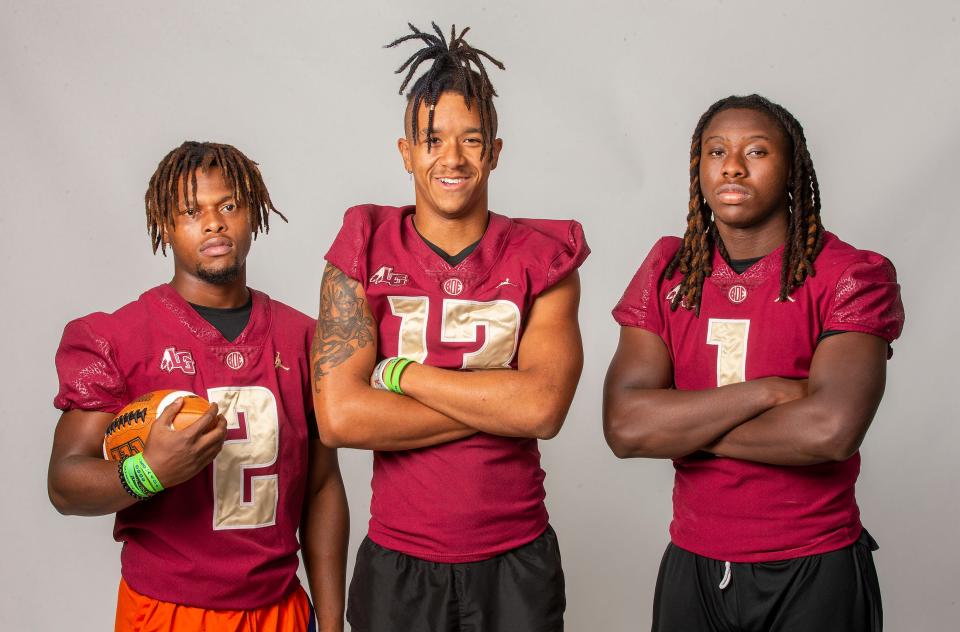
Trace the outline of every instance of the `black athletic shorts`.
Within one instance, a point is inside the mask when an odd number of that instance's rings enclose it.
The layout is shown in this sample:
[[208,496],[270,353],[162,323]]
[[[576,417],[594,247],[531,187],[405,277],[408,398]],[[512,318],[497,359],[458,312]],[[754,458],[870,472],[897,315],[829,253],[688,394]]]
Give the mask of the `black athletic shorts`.
[[670,544],[663,557],[656,586],[652,629],[656,632],[834,632],[879,632],[882,628],[882,609],[878,580],[871,552],[879,547],[865,529],[856,543],[837,551],[781,561],[760,563],[728,563],[700,556]]
[[530,543],[493,558],[476,562],[450,564],[427,561],[383,548],[366,537],[359,548],[348,599],[347,618],[353,632],[562,632],[566,601],[559,549],[555,532],[548,526],[545,532]]

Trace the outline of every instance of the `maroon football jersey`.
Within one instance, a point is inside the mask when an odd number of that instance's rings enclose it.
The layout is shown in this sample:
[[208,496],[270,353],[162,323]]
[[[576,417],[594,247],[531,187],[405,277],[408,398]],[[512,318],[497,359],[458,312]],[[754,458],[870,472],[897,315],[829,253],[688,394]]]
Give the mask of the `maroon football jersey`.
[[228,435],[222,450],[213,463],[192,479],[117,513],[114,535],[122,543],[122,575],[134,590],[159,600],[210,609],[250,609],[277,602],[298,584],[297,532],[304,497],[309,427],[314,426],[308,360],[314,320],[252,289],[253,301],[249,323],[237,339],[230,343],[180,297],[170,285],[161,285],[142,294],[139,299],[111,314],[95,313],[67,324],[56,358],[61,388],[54,401],[56,408],[113,412],[145,392],[162,389],[188,390],[217,403],[228,422]]
[[[903,311],[894,266],[877,253],[857,250],[828,232],[815,263],[816,276],[810,277],[782,303],[779,299],[782,246],[739,275],[715,252],[713,273],[704,282],[699,318],[683,307],[671,312],[669,304],[680,282],[680,274],[664,280],[665,268],[682,243],[679,238],[665,237],[657,242],[631,282],[612,314],[621,325],[646,329],[663,338],[673,361],[675,386],[679,389],[704,389],[771,376],[797,379],[808,378],[811,361],[822,332],[849,331],[876,335],[890,343],[901,334]],[[776,466],[731,458],[705,457],[702,453],[675,460],[674,515],[670,530],[675,545],[710,558],[741,562],[772,561],[828,552],[855,542],[862,528],[853,490],[860,466],[859,452],[846,461],[799,467]]]
[[[326,257],[329,262],[362,284],[378,328],[380,357],[400,356],[445,369],[516,368],[517,349],[527,315],[536,297],[575,270],[589,254],[580,225],[573,221],[510,219],[490,212],[488,227],[474,251],[457,265],[452,267],[423,241],[413,225],[414,207],[397,208],[367,205],[348,209],[341,230]],[[478,434],[471,437],[419,450],[375,453],[369,537],[381,546],[423,559],[446,562],[465,562],[489,558],[532,541],[548,526],[538,440]]]

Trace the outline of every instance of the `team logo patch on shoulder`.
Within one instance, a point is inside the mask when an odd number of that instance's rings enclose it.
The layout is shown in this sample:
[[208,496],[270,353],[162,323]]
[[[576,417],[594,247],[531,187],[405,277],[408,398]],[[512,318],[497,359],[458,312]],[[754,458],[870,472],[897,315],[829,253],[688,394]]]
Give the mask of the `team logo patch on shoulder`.
[[195,362],[190,351],[179,351],[172,347],[166,347],[163,352],[160,364],[160,369],[171,373],[175,370],[179,370],[186,374],[193,375],[196,373],[195,366]]
[[404,286],[409,282],[409,278],[408,274],[399,273],[395,272],[391,266],[381,266],[369,279],[369,284],[380,284],[392,286]]
[[445,293],[452,296],[456,296],[462,293],[464,288],[462,281],[455,277],[450,277],[442,283],[442,288]]
[[[666,303],[671,304],[679,292],[681,285],[682,284],[678,284],[668,292],[665,298]],[[687,302],[685,296],[681,301],[681,305],[683,308],[687,308]]]
[[671,303],[678,293],[680,288],[680,284],[678,284],[667,293],[665,300],[669,303]]

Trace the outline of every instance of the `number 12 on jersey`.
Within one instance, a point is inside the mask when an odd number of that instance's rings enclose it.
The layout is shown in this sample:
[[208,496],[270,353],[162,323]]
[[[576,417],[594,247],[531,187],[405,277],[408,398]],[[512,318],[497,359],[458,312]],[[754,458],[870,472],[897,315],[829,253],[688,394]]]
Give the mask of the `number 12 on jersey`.
[[[518,347],[521,316],[518,306],[509,300],[497,300],[484,302],[454,299],[443,299],[439,343],[469,343],[478,341],[478,328],[483,326],[485,330],[484,342],[476,352],[464,353],[461,368],[468,369],[509,368]],[[429,297],[388,296],[391,313],[401,319],[398,338],[397,355],[422,363],[428,357],[428,313],[430,305]]]

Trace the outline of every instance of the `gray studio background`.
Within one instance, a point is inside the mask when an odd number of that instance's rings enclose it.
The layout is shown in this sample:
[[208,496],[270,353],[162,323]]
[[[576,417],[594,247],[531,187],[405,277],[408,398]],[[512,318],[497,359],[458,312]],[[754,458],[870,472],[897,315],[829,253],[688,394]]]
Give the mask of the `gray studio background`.
[[[666,461],[619,461],[605,448],[600,427],[600,385],[619,333],[608,312],[656,237],[681,231],[686,210],[688,138],[700,113],[720,96],[757,91],[785,104],[804,124],[822,187],[824,224],[850,243],[887,254],[898,266],[907,312],[907,327],[890,364],[886,397],[863,447],[863,471],[858,490],[864,521],[881,545],[877,557],[889,630],[954,630],[958,613],[957,484],[956,362],[957,180],[960,26],[955,2],[718,1],[692,2],[310,2],[291,3],[215,2],[0,2],[0,214],[2,483],[0,487],[0,630],[112,630],[120,547],[111,539],[111,518],[60,517],[45,498],[46,466],[57,413],[50,404],[57,386],[53,357],[64,323],[93,310],[113,310],[171,276],[172,260],[151,256],[141,198],[158,159],[186,138],[234,143],[259,162],[275,202],[291,219],[254,243],[248,282],[307,313],[315,314],[322,257],[347,207],[361,202],[408,203],[414,192],[395,150],[403,104],[393,70],[414,48],[388,52],[380,46],[405,31],[405,22],[472,25],[472,42],[505,61],[508,71],[493,73],[505,150],[491,181],[491,207],[508,215],[580,219],[594,251],[584,267],[581,315],[587,363],[574,405],[560,437],[542,444],[550,514],[560,538],[568,584],[568,630],[620,631],[648,629],[653,586],[670,516],[672,468]],[[367,528],[371,455],[343,449],[341,462],[352,514],[351,559]]]

